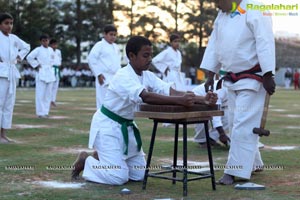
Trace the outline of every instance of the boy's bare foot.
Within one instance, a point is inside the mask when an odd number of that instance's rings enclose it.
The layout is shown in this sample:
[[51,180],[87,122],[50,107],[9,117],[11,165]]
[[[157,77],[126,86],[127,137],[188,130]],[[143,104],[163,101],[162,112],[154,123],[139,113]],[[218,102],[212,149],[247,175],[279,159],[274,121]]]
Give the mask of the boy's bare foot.
[[234,176],[229,175],[224,173],[224,174],[217,182],[217,184],[224,185],[232,185],[234,182]]
[[0,144],[6,144],[11,143],[9,141],[1,137],[0,140]]
[[14,143],[14,140],[11,139],[6,136],[1,136],[0,138],[0,142],[1,144]]
[[87,152],[83,151],[81,152],[80,152],[72,166],[74,167],[74,168],[71,173],[71,179],[73,180],[77,180],[79,179],[79,175],[84,168],[85,161],[88,156]]
[[51,106],[56,107],[56,103],[52,101],[51,102]]

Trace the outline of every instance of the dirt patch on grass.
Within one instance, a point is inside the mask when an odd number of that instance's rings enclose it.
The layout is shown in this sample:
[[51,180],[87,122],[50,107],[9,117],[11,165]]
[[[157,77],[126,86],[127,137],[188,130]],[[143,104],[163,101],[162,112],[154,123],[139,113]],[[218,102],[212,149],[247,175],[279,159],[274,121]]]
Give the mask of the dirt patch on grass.
[[41,128],[49,128],[52,126],[46,125],[38,125],[24,124],[15,124],[11,126],[13,127],[11,128],[16,129],[27,129],[32,128],[30,129]]
[[82,151],[86,151],[88,153],[92,153],[94,150],[86,148],[78,147],[77,149],[76,147],[72,148],[56,147],[52,147],[51,146],[50,151],[52,151],[60,153],[64,153],[77,154]]
[[48,117],[50,118],[48,119],[69,119],[72,117],[64,116],[59,116],[53,115]]
[[270,111],[279,112],[286,112],[288,110],[282,109],[270,109]]
[[67,128],[69,129],[67,130],[73,134],[85,134],[83,135],[89,134],[89,130],[80,130],[71,128]]
[[81,107],[80,110],[84,110],[95,111],[96,113],[97,109],[96,107]]
[[33,103],[33,101],[29,100],[18,100],[15,102],[20,103]]
[[295,129],[299,130],[300,128],[300,126],[286,126],[287,129]]
[[264,146],[265,149],[272,150],[291,150],[300,149],[300,147],[296,146]]
[[38,185],[49,188],[64,189],[77,189],[82,187],[87,184],[85,183],[81,183],[67,182],[51,181],[36,181],[32,183]]

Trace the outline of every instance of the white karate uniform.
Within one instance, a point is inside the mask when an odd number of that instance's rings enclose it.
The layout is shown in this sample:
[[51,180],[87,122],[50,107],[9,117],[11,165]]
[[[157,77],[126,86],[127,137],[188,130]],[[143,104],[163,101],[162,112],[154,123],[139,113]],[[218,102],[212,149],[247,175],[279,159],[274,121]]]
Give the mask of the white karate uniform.
[[[215,81],[214,88],[214,92],[218,95],[218,99],[216,103],[220,106],[220,109],[224,112],[224,116],[214,116],[212,119],[212,128],[210,128],[209,133],[209,137],[215,141],[218,141],[219,137],[219,133],[216,128],[222,126],[224,131],[229,134],[228,113],[228,105],[227,88],[225,87],[219,88],[221,89],[216,90],[216,86],[218,81]],[[195,128],[194,142],[201,143],[207,142],[206,141],[205,130],[203,124],[197,124],[196,123]],[[193,91],[196,95],[203,96],[207,95],[206,94],[205,90],[204,83],[194,88]]]
[[[169,45],[169,47],[161,52],[152,59],[152,63],[163,75],[163,80],[164,80],[169,83],[173,83],[175,87],[174,89],[181,91],[186,91],[186,84],[181,72],[182,56],[179,50],[175,50],[171,47]],[[169,70],[166,77],[164,73],[168,67],[170,71]]]
[[55,80],[55,78],[52,66],[53,66],[54,57],[52,53],[53,51],[51,47],[46,48],[42,46],[38,47],[36,47],[26,58],[29,64],[34,68],[38,66],[40,66],[39,70],[36,74],[35,80],[36,82],[36,94],[35,98],[36,104],[36,115],[39,116],[45,116],[49,114],[52,94],[52,89],[53,83]]
[[[96,148],[100,160],[97,160],[90,155],[86,160],[83,175],[83,177],[87,180],[99,183],[115,185],[120,185],[126,183],[129,179],[139,181],[143,179],[146,164],[143,151],[144,150],[138,151],[137,146],[132,127],[128,127],[128,154],[124,155],[125,145],[121,129],[121,125],[103,114],[99,109],[94,115],[92,120],[89,138],[89,148]],[[169,95],[170,85],[157,78],[151,71],[143,71],[142,76],[138,76],[130,65],[127,66],[119,70],[113,78],[108,88],[103,104],[110,111],[126,119],[132,120],[134,117],[134,113],[142,101],[140,94],[144,89],[165,95]]]
[[[200,67],[217,73],[221,67],[226,71],[231,71],[235,73],[250,69],[259,63],[263,74],[269,71],[275,72],[275,48],[271,17],[265,16],[259,11],[247,10],[246,6],[252,0],[243,0],[239,5],[247,12],[233,17],[220,11],[215,22],[213,30]],[[246,179],[250,179],[252,170],[263,165],[258,146],[259,136],[252,132],[253,127],[260,127],[260,122],[263,110],[265,96],[266,92],[261,83],[253,79],[246,78],[233,83],[225,80],[224,84],[228,89],[228,94],[229,122],[231,129],[231,141],[228,159],[224,173]]]
[[[117,71],[117,70],[121,68],[121,54],[119,48],[115,43],[111,44],[109,43],[103,38],[101,41],[97,42],[91,50],[88,56],[88,62],[89,66],[93,73],[95,77],[96,93],[96,101],[97,109],[101,108],[109,83],[111,80],[113,76]],[[98,79],[98,77],[101,73],[105,78],[104,84],[100,85]]]
[[57,70],[54,66],[53,69],[55,77],[55,81],[53,82],[52,91],[52,96],[51,100],[52,102],[56,102],[57,92],[59,87],[60,77],[60,68],[62,61],[61,51],[58,49],[52,49],[53,56],[54,58],[53,65],[60,67]]
[[16,83],[18,78],[20,78],[20,74],[16,66],[18,55],[22,60],[30,50],[30,45],[25,42],[15,35],[14,34],[4,35],[0,30],[0,128],[9,129],[11,128],[12,122],[13,108],[14,108],[16,92]]

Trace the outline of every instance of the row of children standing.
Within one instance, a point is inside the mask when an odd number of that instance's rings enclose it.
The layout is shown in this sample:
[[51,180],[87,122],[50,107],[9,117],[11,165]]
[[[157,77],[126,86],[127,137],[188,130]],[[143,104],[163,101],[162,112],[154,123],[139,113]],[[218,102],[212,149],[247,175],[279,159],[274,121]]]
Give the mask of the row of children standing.
[[[0,124],[1,130],[0,143],[9,143],[14,141],[6,136],[7,129],[10,129],[12,125],[12,118],[16,95],[16,81],[20,78],[20,74],[16,66],[17,63],[21,62],[30,51],[30,45],[15,35],[11,33],[13,26],[13,17],[8,13],[0,13],[0,69]],[[37,69],[38,71],[36,78],[36,113],[38,117],[47,117],[49,113],[51,101],[55,102],[59,78],[57,74],[53,72],[54,68],[56,73],[61,63],[61,53],[57,48],[56,50],[57,44],[56,40],[52,40],[51,43],[52,48],[48,47],[49,41],[49,37],[46,35],[40,36],[41,46],[36,48],[27,56],[27,60],[32,67]]]

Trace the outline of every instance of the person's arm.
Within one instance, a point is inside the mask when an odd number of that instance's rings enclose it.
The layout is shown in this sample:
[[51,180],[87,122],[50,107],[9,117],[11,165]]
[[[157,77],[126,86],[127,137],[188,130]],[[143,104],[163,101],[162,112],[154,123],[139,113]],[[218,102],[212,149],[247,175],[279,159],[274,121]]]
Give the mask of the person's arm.
[[199,104],[214,105],[215,105],[218,99],[218,98],[217,94],[212,92],[213,91],[208,91],[205,96],[197,96],[196,95],[195,100],[196,98],[195,103]]
[[17,36],[17,40],[16,38],[17,42],[19,51],[18,53],[18,57],[19,61],[23,60],[25,56],[29,53],[30,49],[30,45],[19,38]]
[[252,32],[255,39],[257,57],[262,71],[263,77],[263,86],[267,92],[271,95],[275,92],[275,88],[276,86],[273,77],[275,73],[275,41],[272,26],[272,18],[268,16],[263,16],[260,11],[250,11],[246,13],[247,17],[247,21],[246,22]]
[[39,47],[38,47],[36,48],[32,51],[32,52],[27,55],[26,59],[30,65],[34,68],[37,68],[41,65],[40,64],[37,58],[39,51]]
[[62,55],[60,50],[58,49],[57,48],[58,52],[59,62],[59,66],[61,66],[62,62]]
[[214,105],[218,99],[217,94],[210,91],[207,92],[204,96],[200,95],[195,95],[194,92],[190,91],[186,92],[178,91],[174,89],[171,86],[170,91],[170,96],[182,96],[188,93],[190,94],[194,94],[195,96],[195,103],[200,104]]
[[[142,97],[143,102],[150,104],[165,105],[169,104],[174,105],[190,106],[194,105],[195,101],[195,95],[192,93],[181,93],[184,95],[178,96],[174,95],[170,96],[161,95],[156,93],[148,92],[145,90],[143,90],[140,95],[141,99]],[[180,93],[175,93],[178,94]]]
[[91,50],[88,56],[88,63],[90,68],[94,75],[96,79],[97,80],[101,86],[104,83],[105,79],[105,78],[102,72],[103,70],[100,65],[101,61],[100,60],[101,49],[101,45],[100,43],[96,43],[96,44]]
[[167,50],[164,50],[161,52],[152,59],[152,64],[157,70],[161,72],[161,73],[166,75],[166,74],[169,69],[166,63],[165,64],[165,60],[167,55]]

